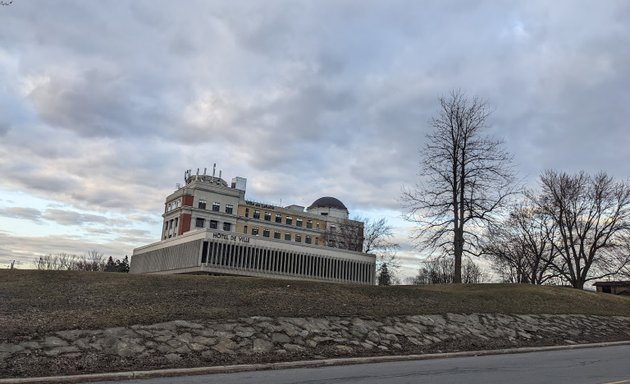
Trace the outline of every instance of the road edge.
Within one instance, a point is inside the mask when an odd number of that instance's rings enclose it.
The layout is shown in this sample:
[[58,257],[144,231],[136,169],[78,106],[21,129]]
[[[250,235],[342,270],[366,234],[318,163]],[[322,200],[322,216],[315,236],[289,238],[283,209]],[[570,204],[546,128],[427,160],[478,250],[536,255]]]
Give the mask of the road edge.
[[630,339],[625,341],[607,342],[583,344],[574,344],[538,347],[522,347],[492,350],[464,351],[457,352],[422,354],[339,358],[315,360],[305,360],[273,363],[202,367],[192,368],[179,368],[139,371],[100,373],[65,376],[59,376],[0,379],[0,384],[62,383],[74,383],[104,381],[112,381],[195,375],[229,373],[263,370],[272,370],[298,368],[311,368],[328,366],[376,363],[384,362],[422,360],[507,354],[538,352],[560,350],[604,347],[626,345],[630,345]]

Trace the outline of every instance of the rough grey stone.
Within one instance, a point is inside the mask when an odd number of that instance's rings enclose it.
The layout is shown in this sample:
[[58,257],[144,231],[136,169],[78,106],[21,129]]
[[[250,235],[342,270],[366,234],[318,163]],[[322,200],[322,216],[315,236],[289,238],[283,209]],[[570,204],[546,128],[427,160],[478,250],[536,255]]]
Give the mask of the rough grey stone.
[[79,348],[75,346],[61,346],[59,347],[55,347],[44,351],[44,354],[48,356],[56,356],[60,354],[67,353],[79,352]]
[[216,343],[217,339],[215,338],[211,338],[203,336],[197,336],[192,339],[193,344],[194,343],[196,343],[208,346],[213,345]]
[[398,342],[399,340],[399,339],[396,335],[392,334],[387,334],[382,336],[382,340],[386,340],[394,342]]
[[274,333],[271,335],[271,339],[273,343],[277,343],[281,344],[286,343],[290,343],[291,341],[290,337],[287,335],[283,333]]
[[171,363],[173,363],[177,362],[181,360],[181,356],[179,354],[171,353],[166,355],[165,356],[166,360]]
[[177,336],[177,340],[178,340],[184,343],[189,343],[192,341],[193,337],[190,333],[186,332]]
[[157,347],[157,349],[161,354],[171,353],[174,351],[173,348],[167,345],[163,344],[162,344]]
[[80,330],[69,330],[65,331],[61,331],[55,333],[62,338],[69,341],[74,341],[82,336],[84,332]]
[[300,330],[296,327],[293,325],[289,323],[286,323],[282,325],[282,329],[289,337],[293,337],[298,335],[300,334]]
[[291,352],[301,352],[305,350],[305,348],[301,346],[295,344],[291,344],[287,343],[288,344],[283,344],[283,347],[286,351]]
[[220,353],[225,354],[233,354],[235,353],[234,349],[236,348],[236,344],[231,340],[226,338],[221,338],[218,343],[211,347],[213,349]]
[[28,342],[23,342],[18,345],[21,346],[21,347],[29,349],[40,349],[41,347],[39,343],[34,341],[26,341]]
[[255,329],[251,327],[236,327],[234,330],[234,334],[239,337],[246,338],[248,338],[255,334]]
[[333,339],[332,337],[324,336],[316,336],[312,338],[312,340],[318,343],[326,342],[329,341],[333,341]]
[[398,328],[389,326],[385,326],[383,327],[382,328],[382,332],[389,334],[396,335],[402,335],[402,333]]
[[369,340],[376,343],[380,342],[381,337],[380,337],[379,333],[373,330],[368,333],[367,338]]
[[115,327],[111,328],[108,328],[103,331],[103,335],[106,336],[110,336],[118,338],[131,337],[137,337],[138,335],[131,329],[123,327]]
[[446,316],[447,320],[453,322],[462,323],[466,323],[468,320],[467,316],[460,314],[451,313],[447,313]]
[[181,320],[176,320],[172,323],[177,327],[187,328],[194,329],[200,329],[204,328],[202,325],[195,323],[187,321]]
[[352,347],[344,345],[336,345],[335,347],[337,352],[339,353],[346,354],[350,354],[354,352],[354,350]]
[[252,349],[254,353],[265,353],[270,351],[273,347],[273,343],[270,342],[266,340],[257,338],[253,341],[253,345]]
[[4,343],[0,345],[0,353],[5,353],[10,355],[11,354],[19,352],[25,349],[23,346],[14,344]]
[[68,346],[68,342],[57,337],[53,336],[50,336],[45,338],[42,344],[42,346],[48,348],[64,346]]
[[145,350],[145,347],[129,340],[119,340],[115,345],[113,349],[118,356],[124,357],[128,357],[133,356],[142,352]]

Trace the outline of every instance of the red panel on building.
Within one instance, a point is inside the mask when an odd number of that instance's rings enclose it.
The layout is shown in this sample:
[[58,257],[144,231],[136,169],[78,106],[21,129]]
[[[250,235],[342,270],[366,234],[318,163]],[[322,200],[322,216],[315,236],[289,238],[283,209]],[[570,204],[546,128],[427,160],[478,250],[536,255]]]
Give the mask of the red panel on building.
[[190,214],[185,213],[180,216],[180,225],[178,231],[178,235],[181,235],[186,232],[190,231],[191,221],[191,214]]
[[182,205],[184,206],[188,206],[192,207],[193,205],[193,196],[191,195],[183,195],[182,201]]

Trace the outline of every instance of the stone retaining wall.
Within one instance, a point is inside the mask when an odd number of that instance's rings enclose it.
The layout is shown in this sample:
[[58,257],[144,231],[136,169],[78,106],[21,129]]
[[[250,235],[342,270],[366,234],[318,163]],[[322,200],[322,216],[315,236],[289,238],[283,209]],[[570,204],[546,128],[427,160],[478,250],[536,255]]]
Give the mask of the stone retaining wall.
[[287,318],[251,317],[232,320],[210,321],[187,321],[179,320],[158,324],[111,328],[100,330],[66,330],[43,336],[0,342],[0,377],[30,376],[214,365],[355,356],[419,353],[462,350],[477,350],[509,347],[625,340],[630,340],[630,318],[577,315],[446,314],[374,318],[343,317],[307,318]]

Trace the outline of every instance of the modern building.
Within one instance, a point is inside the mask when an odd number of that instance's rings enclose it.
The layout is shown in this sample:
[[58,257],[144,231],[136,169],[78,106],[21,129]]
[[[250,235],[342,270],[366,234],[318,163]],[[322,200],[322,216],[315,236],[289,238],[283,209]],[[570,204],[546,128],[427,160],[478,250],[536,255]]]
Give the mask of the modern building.
[[375,280],[375,255],[362,253],[363,235],[363,223],[349,219],[348,209],[341,201],[332,197],[321,197],[306,208],[300,205],[279,206],[246,200],[245,196],[247,180],[236,176],[229,185],[213,169],[212,175],[192,173],[191,169],[185,172],[185,185],[181,186],[166,198],[161,238],[159,242],[135,249],[131,259],[130,272],[166,274],[181,273],[200,273],[312,280],[364,284],[373,284]]

